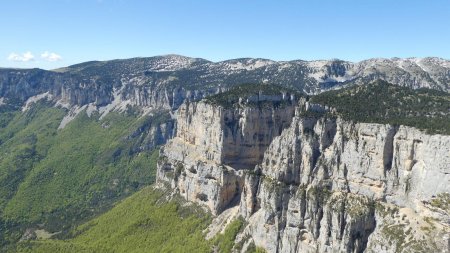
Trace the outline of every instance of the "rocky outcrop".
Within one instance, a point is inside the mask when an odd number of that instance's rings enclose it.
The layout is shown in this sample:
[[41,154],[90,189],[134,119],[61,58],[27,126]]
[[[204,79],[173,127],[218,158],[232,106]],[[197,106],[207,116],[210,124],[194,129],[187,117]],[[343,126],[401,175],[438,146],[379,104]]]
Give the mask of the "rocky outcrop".
[[278,107],[250,107],[225,109],[204,102],[184,104],[177,112],[177,134],[161,151],[161,158],[158,171],[158,182],[165,182],[169,184],[187,199],[208,206],[213,213],[217,214],[227,207],[234,201],[238,201],[242,190],[243,178],[243,171],[251,169],[262,161],[265,151],[275,137],[281,134],[282,130],[290,125],[294,112],[295,101],[289,101],[286,105]]
[[[228,112],[202,103],[186,105],[180,109],[177,120],[179,126],[177,136],[162,149],[158,170],[158,183],[168,183],[185,198],[205,205],[216,215],[231,206],[239,205],[239,215],[245,219],[246,226],[235,241],[243,252],[251,243],[272,252],[449,252],[450,215],[445,205],[437,204],[448,201],[450,189],[450,136],[430,135],[410,127],[379,124],[350,122],[333,115],[330,109],[310,104],[303,98],[295,109],[288,107],[294,112],[281,117],[289,126],[282,126],[280,131],[275,125],[270,128],[265,113],[252,112],[252,117],[245,116],[250,107]],[[255,131],[269,131],[264,136],[271,136],[257,149],[245,142],[245,136],[252,136]],[[228,157],[229,150],[238,150],[242,143],[252,151],[239,151]],[[229,119],[240,118],[239,123],[225,124],[225,117]],[[251,132],[246,132],[245,126],[253,124]],[[237,138],[232,138],[227,141],[226,132]],[[246,133],[238,137],[235,133]],[[244,161],[247,166],[239,166]],[[276,113],[285,113],[286,109]]]

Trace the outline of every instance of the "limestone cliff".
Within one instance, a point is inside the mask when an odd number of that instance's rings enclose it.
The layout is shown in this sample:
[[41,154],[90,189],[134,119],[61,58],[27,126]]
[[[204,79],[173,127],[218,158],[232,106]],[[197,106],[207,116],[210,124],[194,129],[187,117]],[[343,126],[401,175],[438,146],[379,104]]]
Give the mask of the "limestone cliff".
[[283,129],[287,128],[293,119],[295,104],[294,100],[289,100],[287,105],[276,107],[250,107],[225,109],[204,102],[184,104],[177,112],[177,132],[175,137],[162,149],[161,154],[163,158],[158,171],[158,181],[167,182],[188,200],[207,205],[214,214],[218,214],[234,200],[238,200],[242,191],[243,179],[243,171],[252,169],[261,162],[265,151],[275,137],[280,135]]
[[275,107],[261,108],[246,107],[227,109],[202,102],[183,105],[177,113],[177,134],[161,151],[161,159],[158,166],[158,183],[169,185],[187,199],[202,204],[220,219],[229,214],[225,209],[233,207],[238,210],[235,214],[243,217],[246,222],[245,228],[236,239],[235,250],[244,252],[251,243],[270,252],[449,252],[450,218],[449,214],[450,190],[450,136],[430,135],[411,127],[346,121],[333,114],[331,109],[309,104],[304,98],[298,103],[279,108]]

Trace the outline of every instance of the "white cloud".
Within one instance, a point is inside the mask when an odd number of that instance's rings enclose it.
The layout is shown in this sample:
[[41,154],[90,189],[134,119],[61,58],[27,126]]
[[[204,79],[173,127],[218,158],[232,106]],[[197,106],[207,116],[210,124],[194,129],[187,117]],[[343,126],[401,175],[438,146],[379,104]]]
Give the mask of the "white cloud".
[[45,52],[41,54],[41,58],[44,60],[51,62],[59,61],[62,60],[62,57],[59,55],[55,53],[46,51]]
[[29,51],[22,54],[18,54],[13,52],[11,53],[10,54],[7,59],[10,61],[23,62],[33,61],[34,59],[34,55]]

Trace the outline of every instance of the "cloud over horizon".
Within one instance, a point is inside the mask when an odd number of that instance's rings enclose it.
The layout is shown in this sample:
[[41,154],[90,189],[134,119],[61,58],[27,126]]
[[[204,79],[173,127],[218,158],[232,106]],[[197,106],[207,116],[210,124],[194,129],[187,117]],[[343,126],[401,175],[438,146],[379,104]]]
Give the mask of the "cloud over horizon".
[[[7,58],[8,61],[21,62],[26,62],[35,61],[35,57],[31,51],[28,51],[24,53],[19,53],[11,52]],[[62,60],[62,56],[58,54],[53,52],[46,51],[40,54],[40,59],[41,59],[48,62],[55,62],[60,61]]]
[[25,62],[34,61],[34,55],[29,51],[26,52],[22,54],[18,54],[14,52],[10,53],[7,59],[10,61],[21,62]]
[[42,59],[50,62],[54,62],[62,60],[62,57],[59,55],[53,52],[50,52],[46,51],[40,55]]

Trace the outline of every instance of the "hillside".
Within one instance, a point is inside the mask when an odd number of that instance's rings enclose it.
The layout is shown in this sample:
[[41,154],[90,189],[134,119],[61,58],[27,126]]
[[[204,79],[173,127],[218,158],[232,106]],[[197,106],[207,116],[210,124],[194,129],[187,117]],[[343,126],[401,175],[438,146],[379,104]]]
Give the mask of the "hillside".
[[45,230],[51,233],[58,232],[64,233],[72,226],[108,209],[116,201],[154,182],[157,151],[153,152],[155,146],[161,144],[161,124],[166,124],[167,117],[162,115],[139,116],[131,113],[112,113],[102,119],[96,114],[81,113],[63,129],[57,129],[66,112],[64,108],[54,108],[50,102],[41,101],[22,113],[18,107],[6,109],[0,114],[3,123],[0,129],[0,199],[0,241],[2,246],[17,241],[28,228]]
[[204,239],[202,232],[210,222],[210,217],[202,210],[193,206],[186,206],[179,200],[166,201],[167,193],[147,187],[118,203],[110,210],[104,214],[76,228],[73,232],[74,238],[65,240],[39,240],[19,244],[17,251],[24,252],[130,252],[210,252],[211,244]]
[[[210,239],[205,239],[205,232],[212,219],[211,215],[199,206],[188,202],[178,196],[170,197],[170,191],[158,189],[153,187],[146,187],[129,197],[119,202],[110,210],[96,218],[89,221],[71,230],[70,239],[60,240],[43,238],[33,241],[25,241],[17,244],[14,248],[10,248],[9,251],[20,252],[58,252],[62,253],[83,252],[156,252],[200,252],[209,253],[215,250],[226,253],[231,252],[237,234],[243,229],[244,220],[236,220],[227,225],[223,232]],[[245,253],[265,253],[262,249],[252,246]]]

